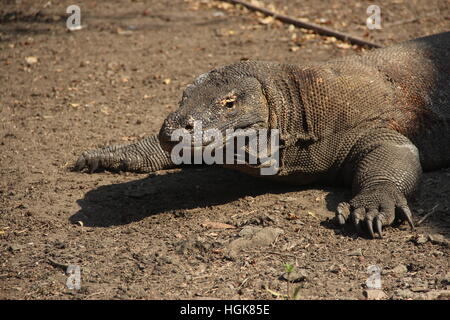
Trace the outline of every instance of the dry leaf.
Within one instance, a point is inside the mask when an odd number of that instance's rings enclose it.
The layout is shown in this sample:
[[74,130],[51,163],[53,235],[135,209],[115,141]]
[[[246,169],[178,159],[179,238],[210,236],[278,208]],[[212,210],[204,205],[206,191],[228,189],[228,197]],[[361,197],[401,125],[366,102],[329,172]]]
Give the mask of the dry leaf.
[[300,218],[300,217],[294,214],[290,213],[288,213],[288,215],[287,219],[290,220],[295,220]]
[[352,47],[352,45],[347,43],[337,43],[336,46],[341,49],[348,49]]
[[29,56],[25,58],[26,63],[30,65],[35,64],[38,62],[38,58],[34,56]]
[[317,218],[317,215],[310,211],[307,211],[307,214],[311,215],[312,217]]
[[138,139],[138,137],[132,136],[125,136],[121,137],[121,140],[124,141],[133,141]]
[[275,20],[272,16],[266,16],[268,17],[257,20],[260,21],[258,22],[264,25],[272,24]]
[[317,35],[315,34],[306,34],[302,36],[302,39],[306,41],[308,40],[312,40],[317,38]]
[[119,35],[123,35],[128,36],[133,34],[133,31],[129,30],[125,30],[119,27],[118,29],[117,27],[117,32]]
[[109,108],[105,106],[103,108],[102,106],[100,110],[103,114],[108,115],[110,114]]

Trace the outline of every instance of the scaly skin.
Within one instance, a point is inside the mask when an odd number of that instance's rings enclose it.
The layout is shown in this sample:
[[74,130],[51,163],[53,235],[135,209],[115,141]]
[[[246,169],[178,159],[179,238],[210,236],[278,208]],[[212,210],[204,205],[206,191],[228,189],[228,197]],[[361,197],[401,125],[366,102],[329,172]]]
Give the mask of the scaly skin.
[[[213,70],[199,78],[185,89],[179,109],[167,117],[159,133],[159,140],[154,136],[126,147],[110,147],[83,153],[75,167],[80,170],[87,166],[92,173],[96,168],[151,171],[173,167],[169,155],[174,144],[169,140],[174,130],[183,128],[192,132],[194,121],[202,121],[203,130],[218,128],[223,132],[227,129],[254,128],[278,129],[280,133],[280,170],[276,175],[264,177],[297,184],[341,184],[351,186],[354,194],[350,201],[339,204],[336,213],[336,222],[342,225],[348,220],[359,230],[366,229],[369,235],[382,234],[382,227],[392,224],[396,216],[414,226],[407,199],[418,186],[422,170],[433,170],[450,165],[450,32],[398,44],[389,48],[374,50],[365,55],[348,57],[319,64],[292,65],[264,62],[242,62]],[[260,174],[257,165],[231,165],[235,169],[255,175]]]
[[98,169],[107,169],[113,171],[120,170],[134,172],[152,172],[160,170],[173,168],[175,167],[170,158],[170,154],[161,148],[157,135],[152,135],[135,143],[121,145],[117,145],[86,151],[81,154],[76,163],[74,169],[78,171],[86,167],[89,168],[89,172],[92,173]]

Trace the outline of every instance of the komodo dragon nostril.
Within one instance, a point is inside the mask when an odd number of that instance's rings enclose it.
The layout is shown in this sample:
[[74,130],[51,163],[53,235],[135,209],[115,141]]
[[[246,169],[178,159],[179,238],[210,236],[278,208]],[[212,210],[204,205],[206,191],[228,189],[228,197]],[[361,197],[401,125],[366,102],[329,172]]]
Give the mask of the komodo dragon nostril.
[[190,117],[186,119],[185,129],[190,131],[194,129],[194,122],[195,120],[191,117]]

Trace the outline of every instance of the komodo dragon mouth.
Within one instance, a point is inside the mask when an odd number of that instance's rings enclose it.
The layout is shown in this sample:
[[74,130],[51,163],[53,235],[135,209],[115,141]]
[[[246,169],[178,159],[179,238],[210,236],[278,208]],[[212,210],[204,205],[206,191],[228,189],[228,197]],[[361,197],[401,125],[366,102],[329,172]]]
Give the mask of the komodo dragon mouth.
[[[203,163],[210,164],[247,166],[260,169],[263,167],[270,167],[274,165],[273,152],[279,145],[279,137],[276,133],[275,138],[272,131],[267,129],[267,123],[258,120],[257,122],[243,125],[237,128],[210,128],[203,130],[199,130],[197,124],[190,128],[184,128],[176,130],[171,130],[163,126],[160,133],[160,144],[163,149],[170,154],[173,161],[178,161],[174,159],[182,159],[181,163],[186,164],[199,164]],[[278,162],[278,155],[275,161]],[[277,142],[272,140],[277,138]]]
[[231,143],[233,139],[236,139],[246,137],[252,138],[253,136],[258,134],[259,130],[266,129],[266,123],[260,121],[253,123],[243,123],[238,126],[229,125],[220,127],[204,128],[200,130],[195,126],[184,128],[173,129],[163,126],[160,131],[159,136],[161,147],[166,151],[170,153],[176,145],[183,143],[183,147],[186,148],[190,147],[191,151],[202,151],[209,146],[215,148],[224,148]]

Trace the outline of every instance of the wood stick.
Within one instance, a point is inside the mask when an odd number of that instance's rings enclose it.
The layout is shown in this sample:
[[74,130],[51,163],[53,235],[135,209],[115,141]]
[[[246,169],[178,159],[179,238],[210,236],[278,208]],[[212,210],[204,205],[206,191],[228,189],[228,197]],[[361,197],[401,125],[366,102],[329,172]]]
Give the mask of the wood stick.
[[422,218],[416,223],[417,226],[421,225],[427,218],[435,212],[435,209],[440,205],[438,204],[436,205]]

